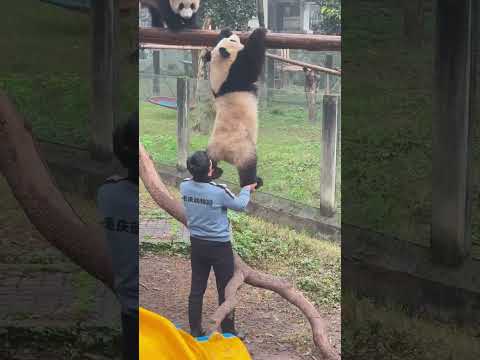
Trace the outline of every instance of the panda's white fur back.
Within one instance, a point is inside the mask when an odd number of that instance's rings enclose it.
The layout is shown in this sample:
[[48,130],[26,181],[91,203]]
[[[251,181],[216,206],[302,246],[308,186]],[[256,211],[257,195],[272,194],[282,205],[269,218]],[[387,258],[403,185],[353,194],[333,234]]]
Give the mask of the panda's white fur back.
[[240,91],[225,94],[215,99],[216,115],[214,126],[210,139],[208,148],[211,156],[218,160],[223,160],[238,166],[242,166],[255,155],[258,129],[257,112],[257,99],[256,95],[250,92]]

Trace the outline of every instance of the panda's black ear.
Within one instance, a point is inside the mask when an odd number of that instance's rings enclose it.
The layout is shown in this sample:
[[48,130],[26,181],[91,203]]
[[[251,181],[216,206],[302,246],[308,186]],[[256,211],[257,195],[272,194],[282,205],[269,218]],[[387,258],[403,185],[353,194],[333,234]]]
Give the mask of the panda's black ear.
[[222,47],[219,50],[219,51],[223,58],[227,58],[231,55],[230,54],[226,48]]

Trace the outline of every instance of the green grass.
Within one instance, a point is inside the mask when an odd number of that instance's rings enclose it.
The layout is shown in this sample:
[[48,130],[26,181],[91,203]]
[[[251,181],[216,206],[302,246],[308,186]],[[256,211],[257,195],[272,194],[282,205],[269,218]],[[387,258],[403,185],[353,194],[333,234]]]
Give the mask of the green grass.
[[[261,108],[259,115],[259,126],[258,155],[259,159],[258,174],[263,177],[265,184],[262,191],[319,208],[320,168],[321,145],[320,147],[321,131],[320,122],[313,124],[308,122],[305,109],[297,105],[288,105],[279,104]],[[176,111],[164,108],[145,102],[140,102],[141,140],[155,161],[159,163],[174,165],[176,161]],[[190,151],[205,149],[208,142],[208,136],[192,132]],[[238,184],[238,176],[235,168],[226,163],[220,164],[224,171],[223,179]],[[337,206],[340,211],[340,161],[338,161],[337,192]]]
[[351,294],[348,290],[344,290],[342,298],[342,359],[355,360],[389,359],[394,360],[472,360],[480,358],[480,345],[478,329],[468,328],[460,328],[453,325],[446,324],[407,315],[406,311],[399,307],[391,304],[383,306],[373,303],[367,299],[360,300]]
[[[89,135],[88,127],[91,107],[91,70],[90,17],[86,14],[70,11],[35,0],[24,1],[21,6],[14,0],[2,1],[2,19],[0,25],[2,56],[0,56],[0,89],[6,90],[7,94],[14,98],[27,121],[31,123],[35,138],[80,147],[87,147]],[[121,18],[120,29],[121,55],[120,114],[121,120],[136,107],[138,91],[137,80],[137,67],[127,63],[127,54],[131,53],[133,42],[131,25],[133,18]]]

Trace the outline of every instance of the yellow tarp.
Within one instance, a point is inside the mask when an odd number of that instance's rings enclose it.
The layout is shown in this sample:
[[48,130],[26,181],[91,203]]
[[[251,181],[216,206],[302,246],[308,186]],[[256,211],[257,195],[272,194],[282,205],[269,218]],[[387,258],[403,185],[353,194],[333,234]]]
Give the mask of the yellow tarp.
[[139,311],[140,317],[140,360],[252,360],[245,346],[239,338],[235,337],[226,337],[218,333],[214,334],[204,341],[197,340],[185,331],[176,328],[175,325],[165,318],[141,307]]

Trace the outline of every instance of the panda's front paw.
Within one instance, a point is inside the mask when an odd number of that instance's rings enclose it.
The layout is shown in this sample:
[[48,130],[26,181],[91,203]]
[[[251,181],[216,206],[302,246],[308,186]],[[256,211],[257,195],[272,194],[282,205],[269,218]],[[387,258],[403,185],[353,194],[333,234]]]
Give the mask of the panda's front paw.
[[230,28],[225,28],[221,30],[220,35],[226,37],[230,37],[232,34],[232,32]]
[[213,168],[213,172],[211,178],[212,179],[217,179],[221,177],[223,173],[223,169],[219,167],[214,166],[216,167]]
[[258,27],[260,28],[256,28],[253,32],[252,35],[255,34],[261,35],[265,36],[268,30],[269,29],[267,29],[263,27]]
[[257,191],[262,185],[263,187],[263,180],[262,178],[257,176],[256,184],[257,182],[257,184],[255,188]]

